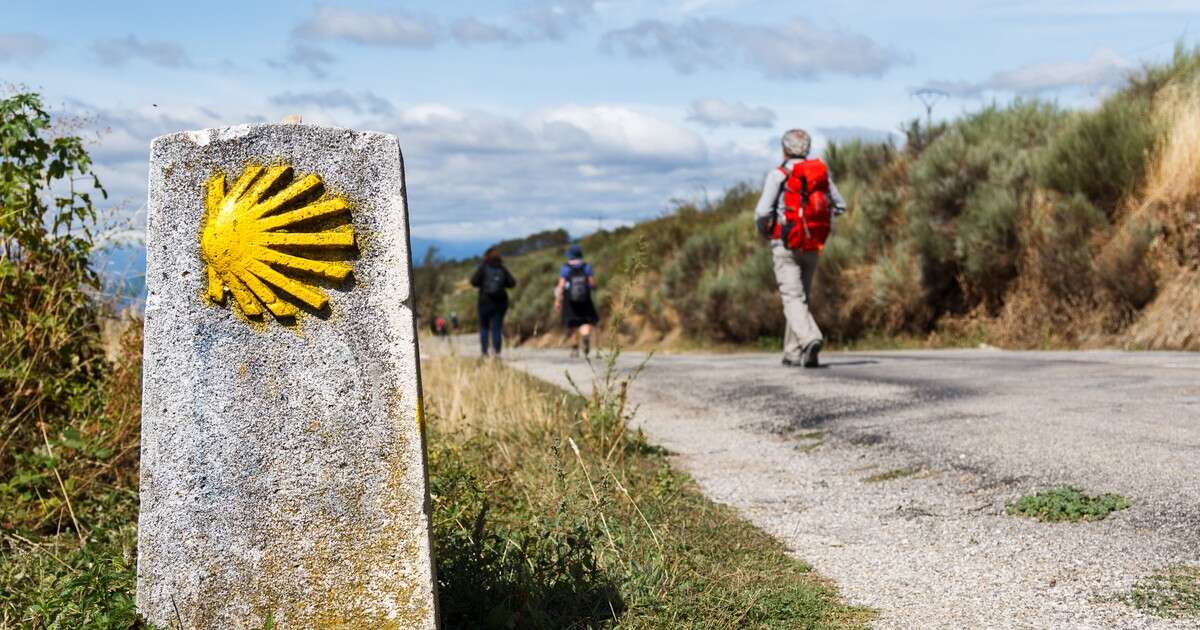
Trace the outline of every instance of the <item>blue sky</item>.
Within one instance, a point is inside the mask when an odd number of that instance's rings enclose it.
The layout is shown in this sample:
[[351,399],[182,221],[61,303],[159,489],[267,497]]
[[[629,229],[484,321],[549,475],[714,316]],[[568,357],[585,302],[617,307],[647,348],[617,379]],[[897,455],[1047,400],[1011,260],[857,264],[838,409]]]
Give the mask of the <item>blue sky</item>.
[[778,134],[791,126],[813,130],[819,148],[830,138],[881,137],[924,110],[909,92],[932,85],[953,95],[936,106],[935,117],[947,117],[1017,97],[1041,97],[1069,107],[1089,107],[1142,64],[1168,58],[1176,42],[1194,45],[1200,25],[1200,3],[1193,0],[1070,0],[1059,2],[1024,0],[792,3],[727,0],[602,1],[594,0],[519,0],[512,2],[305,3],[301,2],[106,3],[5,0],[0,13],[0,81],[41,91],[54,108],[88,116],[101,133],[92,147],[113,208],[136,237],[143,219],[148,142],[161,133],[302,115],[307,122],[395,132],[404,148],[414,237],[441,241],[480,242],[562,226],[578,234],[658,215],[675,199],[701,200],[738,181],[757,181],[776,159]]

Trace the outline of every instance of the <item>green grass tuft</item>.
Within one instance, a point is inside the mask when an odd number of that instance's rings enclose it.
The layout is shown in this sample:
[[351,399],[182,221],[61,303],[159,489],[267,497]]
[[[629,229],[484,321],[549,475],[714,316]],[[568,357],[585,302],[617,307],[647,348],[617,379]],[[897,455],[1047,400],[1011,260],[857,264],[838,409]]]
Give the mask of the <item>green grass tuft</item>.
[[1169,618],[1200,618],[1200,566],[1176,566],[1168,569],[1162,573],[1147,577],[1135,584],[1131,592],[1121,598],[1128,604],[1157,616]]
[[1077,488],[1066,486],[1022,497],[1007,507],[1008,514],[1026,516],[1044,522],[1072,522],[1102,520],[1115,511],[1126,509],[1131,505],[1129,500],[1119,495],[1108,493],[1097,496],[1087,495]]
[[874,483],[890,481],[913,476],[920,472],[920,469],[912,467],[908,467],[890,470],[866,477],[861,480],[868,483]]

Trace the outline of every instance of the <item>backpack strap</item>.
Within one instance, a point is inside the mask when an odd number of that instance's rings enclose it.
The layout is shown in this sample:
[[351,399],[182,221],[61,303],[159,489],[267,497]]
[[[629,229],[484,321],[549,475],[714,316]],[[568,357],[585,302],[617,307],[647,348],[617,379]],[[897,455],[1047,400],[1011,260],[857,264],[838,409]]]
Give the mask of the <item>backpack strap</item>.
[[776,169],[784,175],[784,177],[780,184],[772,203],[772,210],[778,214],[778,207],[779,199],[783,192],[791,175],[786,168],[786,160]]

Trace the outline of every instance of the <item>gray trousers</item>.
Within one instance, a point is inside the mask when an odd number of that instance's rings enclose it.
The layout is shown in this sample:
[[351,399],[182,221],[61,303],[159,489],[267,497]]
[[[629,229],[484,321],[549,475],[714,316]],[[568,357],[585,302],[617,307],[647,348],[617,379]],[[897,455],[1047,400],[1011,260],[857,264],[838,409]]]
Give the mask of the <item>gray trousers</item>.
[[783,308],[787,324],[784,337],[784,359],[799,361],[804,347],[813,341],[822,339],[822,334],[809,309],[809,299],[813,278],[818,264],[819,252],[795,252],[787,249],[777,241],[772,244],[774,270],[782,300]]

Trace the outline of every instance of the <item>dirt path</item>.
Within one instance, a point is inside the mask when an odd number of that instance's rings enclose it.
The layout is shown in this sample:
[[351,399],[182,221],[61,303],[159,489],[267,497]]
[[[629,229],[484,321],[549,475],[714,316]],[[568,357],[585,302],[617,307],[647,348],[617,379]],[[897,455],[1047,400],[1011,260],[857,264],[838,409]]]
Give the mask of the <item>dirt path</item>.
[[[1196,628],[1200,620],[1167,621],[1142,614],[1115,599],[1138,579],[1176,563],[1200,564],[1200,355],[1166,353],[937,351],[828,355],[824,370],[785,370],[769,355],[655,355],[631,390],[641,426],[653,440],[672,451],[710,497],[733,506],[840,585],[849,600],[880,610],[879,628]],[[1005,514],[1004,505],[1023,493],[1069,483],[1093,492],[1117,492],[1133,500],[1134,506],[1099,523],[1044,524]],[[563,386],[567,369],[580,384],[592,377],[588,366],[557,351],[511,352],[511,364]],[[869,476],[904,469],[916,473],[885,481],[866,481]],[[629,354],[620,364],[627,368],[643,357]]]

